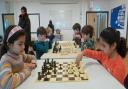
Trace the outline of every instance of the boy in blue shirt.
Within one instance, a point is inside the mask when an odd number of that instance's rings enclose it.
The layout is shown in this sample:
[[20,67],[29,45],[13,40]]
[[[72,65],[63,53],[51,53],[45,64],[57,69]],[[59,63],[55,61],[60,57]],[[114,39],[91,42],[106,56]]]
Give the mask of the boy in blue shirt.
[[37,30],[37,36],[38,40],[34,42],[33,48],[35,52],[36,50],[36,55],[37,59],[41,59],[40,58],[43,54],[48,52],[49,48],[51,45],[50,41],[49,40],[48,38],[47,40],[47,32],[45,28],[43,27],[39,27]]

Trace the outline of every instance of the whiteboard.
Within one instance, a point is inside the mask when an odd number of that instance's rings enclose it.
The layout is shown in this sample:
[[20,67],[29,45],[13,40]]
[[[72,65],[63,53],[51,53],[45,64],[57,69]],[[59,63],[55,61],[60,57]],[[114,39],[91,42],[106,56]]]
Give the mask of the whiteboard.
[[38,13],[32,13],[27,15],[29,15],[29,17],[31,24],[31,40],[37,40],[37,28],[40,27],[40,14]]
[[29,14],[29,16],[31,24],[31,33],[33,33],[37,32],[37,29],[40,25],[40,14],[36,13],[38,14]]
[[60,29],[64,29],[62,30],[67,29],[71,29],[72,27],[71,28],[72,24],[72,10],[50,10],[50,19],[52,20],[56,30],[57,29],[59,28]]

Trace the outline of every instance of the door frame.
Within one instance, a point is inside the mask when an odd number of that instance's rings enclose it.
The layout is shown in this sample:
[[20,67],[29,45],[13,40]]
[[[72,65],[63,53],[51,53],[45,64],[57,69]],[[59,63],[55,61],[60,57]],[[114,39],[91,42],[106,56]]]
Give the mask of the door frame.
[[[15,16],[14,15],[14,13],[2,13],[2,17],[3,29],[4,34],[6,30],[4,25],[5,21],[4,16],[11,15]],[[15,23],[15,18],[14,20],[14,25]]]
[[107,15],[107,27],[108,27],[109,15],[109,11],[86,11],[86,26],[87,24],[87,14],[90,13],[106,13]]

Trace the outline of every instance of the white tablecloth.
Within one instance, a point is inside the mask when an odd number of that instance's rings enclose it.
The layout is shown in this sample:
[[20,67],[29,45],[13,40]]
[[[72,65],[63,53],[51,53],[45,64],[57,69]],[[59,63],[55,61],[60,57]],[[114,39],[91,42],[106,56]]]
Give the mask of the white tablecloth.
[[[90,80],[79,82],[72,82],[54,83],[44,82],[46,83],[42,82],[36,82],[37,78],[37,72],[41,71],[42,61],[44,60],[41,60],[37,61],[38,65],[38,67],[34,70],[29,78],[16,89],[125,89],[115,78],[111,76],[112,75],[108,73],[104,67],[95,60],[88,58],[87,58],[83,60],[83,63],[85,63],[85,68],[87,72],[89,79]],[[55,59],[58,61],[70,61],[74,59],[63,59],[59,60]]]
[[41,57],[41,59],[48,59],[46,58],[55,59],[75,59],[77,57],[78,53],[72,53],[64,55],[63,55],[60,53],[55,54],[57,53],[44,53]]

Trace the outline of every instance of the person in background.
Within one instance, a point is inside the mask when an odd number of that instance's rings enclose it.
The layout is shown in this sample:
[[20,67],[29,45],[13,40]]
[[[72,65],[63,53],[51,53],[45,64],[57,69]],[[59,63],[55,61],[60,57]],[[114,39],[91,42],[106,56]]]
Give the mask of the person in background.
[[78,46],[79,44],[79,48],[81,44],[81,37],[82,37],[80,32],[81,28],[80,24],[79,23],[75,23],[72,28],[74,32],[73,37],[74,42],[75,41]]
[[49,27],[47,27],[47,36],[51,44],[50,46],[50,50],[52,48],[52,44],[54,40],[55,36],[52,32],[52,29]]
[[25,44],[25,53],[28,53],[29,46],[31,42],[31,25],[29,17],[27,13],[27,8],[23,6],[21,9],[21,13],[19,17],[19,21],[18,25],[24,29],[22,30],[24,30],[26,35]]
[[100,37],[100,47],[101,51],[97,51],[88,49],[83,50],[80,54],[79,53],[76,59],[76,63],[78,66],[81,60],[82,60],[82,56],[85,56],[90,57],[97,60],[101,62],[101,63],[112,76],[113,76],[122,84],[124,84],[124,82],[126,75],[126,67],[124,62],[122,58],[124,58],[126,55],[127,50],[126,49],[126,40],[124,38],[120,38],[120,33],[114,29],[110,27],[109,27],[105,29],[101,32]]
[[52,29],[52,33],[54,34],[54,26],[52,22],[52,20],[50,20],[48,26],[49,27]]
[[36,58],[39,59],[40,59],[40,58],[43,54],[48,52],[49,49],[51,44],[48,38],[47,37],[47,32],[45,28],[43,27],[39,27],[37,30],[37,36],[38,40],[34,42],[33,47],[34,51],[36,51]]
[[15,25],[13,25],[9,26],[6,30],[5,35],[4,33],[4,38],[2,46],[0,52],[0,85],[2,89],[14,89],[23,82],[30,76],[32,71],[36,66],[36,64],[35,57],[31,55],[25,54],[24,53],[25,34],[24,30],[20,27]]
[[93,37],[94,30],[92,26],[91,25],[87,25],[83,27],[81,32],[82,36],[81,43],[81,50],[88,49],[86,48],[90,49],[93,49],[94,51],[95,47]]
[[62,41],[63,40],[63,36],[60,30],[61,29],[56,29],[56,33],[54,34],[55,36],[54,41]]

